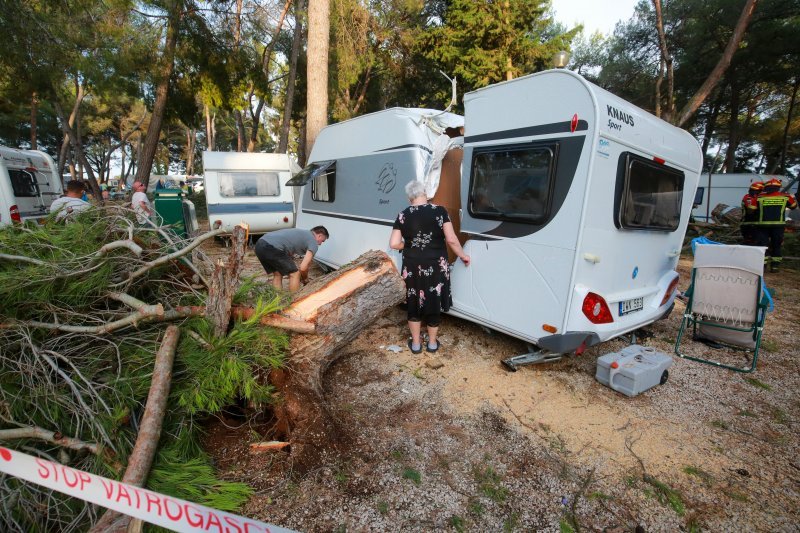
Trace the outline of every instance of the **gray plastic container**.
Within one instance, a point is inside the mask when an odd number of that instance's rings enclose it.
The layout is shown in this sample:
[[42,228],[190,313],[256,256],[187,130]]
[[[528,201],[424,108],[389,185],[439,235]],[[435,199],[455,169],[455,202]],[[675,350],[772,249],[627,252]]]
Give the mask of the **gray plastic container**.
[[632,397],[653,387],[666,382],[669,374],[667,370],[673,362],[671,357],[652,348],[638,345],[630,345],[617,352],[607,354],[600,357],[597,362],[596,379],[601,383],[627,396]]

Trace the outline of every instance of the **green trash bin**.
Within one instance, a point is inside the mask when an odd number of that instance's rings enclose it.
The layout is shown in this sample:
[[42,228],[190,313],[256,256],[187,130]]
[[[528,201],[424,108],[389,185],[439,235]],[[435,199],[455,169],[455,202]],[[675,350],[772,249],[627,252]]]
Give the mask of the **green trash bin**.
[[163,226],[169,226],[179,237],[183,238],[187,237],[182,203],[186,193],[180,189],[156,189],[154,192],[154,202],[155,210],[161,218]]

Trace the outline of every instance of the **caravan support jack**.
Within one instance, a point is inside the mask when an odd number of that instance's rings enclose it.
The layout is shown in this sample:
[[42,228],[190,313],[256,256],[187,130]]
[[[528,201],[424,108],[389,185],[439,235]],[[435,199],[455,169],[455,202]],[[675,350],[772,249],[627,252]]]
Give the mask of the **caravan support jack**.
[[548,352],[548,351],[536,348],[532,345],[528,345],[529,353],[516,356],[502,360],[502,364],[509,370],[514,372],[518,371],[518,367],[531,364],[546,363],[558,361],[562,358],[564,354]]

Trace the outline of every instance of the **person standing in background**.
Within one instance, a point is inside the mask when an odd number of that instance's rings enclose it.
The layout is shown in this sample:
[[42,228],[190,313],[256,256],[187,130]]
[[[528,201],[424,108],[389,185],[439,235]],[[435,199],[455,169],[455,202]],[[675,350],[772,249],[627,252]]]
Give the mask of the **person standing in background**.
[[743,245],[756,245],[756,224],[758,221],[758,208],[757,197],[764,190],[764,185],[761,181],[751,183],[748,192],[744,196],[741,203],[742,213],[742,220],[740,226],[740,230],[743,240]]
[[132,184],[133,193],[131,201],[131,205],[136,215],[137,221],[140,225],[146,225],[153,212],[151,204],[146,194],[146,188],[141,182],[137,181]]
[[771,272],[777,272],[782,261],[782,246],[785,229],[785,210],[798,208],[797,200],[790,194],[781,191],[782,181],[774,177],[765,183],[764,190],[757,198],[758,211],[757,230],[757,246],[767,246],[767,255],[764,260],[769,262]]

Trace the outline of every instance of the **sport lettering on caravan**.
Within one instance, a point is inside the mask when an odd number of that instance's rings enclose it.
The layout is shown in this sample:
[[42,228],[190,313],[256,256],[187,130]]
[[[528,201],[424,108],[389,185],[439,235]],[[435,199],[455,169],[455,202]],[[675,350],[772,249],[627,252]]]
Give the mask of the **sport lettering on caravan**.
[[612,106],[607,104],[607,114],[616,120],[623,122],[628,125],[632,127],[634,126],[634,121],[633,116],[629,114],[622,111]]

